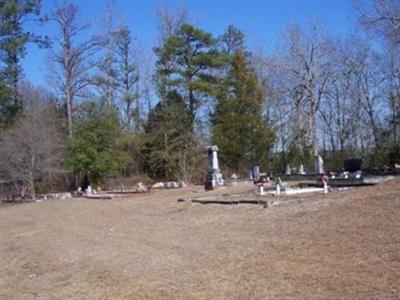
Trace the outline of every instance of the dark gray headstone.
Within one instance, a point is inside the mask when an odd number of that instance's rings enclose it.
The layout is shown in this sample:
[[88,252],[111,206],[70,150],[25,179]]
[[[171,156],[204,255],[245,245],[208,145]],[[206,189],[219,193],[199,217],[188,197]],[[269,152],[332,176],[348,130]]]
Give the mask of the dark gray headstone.
[[345,171],[351,172],[352,173],[358,171],[362,169],[362,159],[354,158],[349,158],[351,159],[346,159],[344,162],[344,167]]

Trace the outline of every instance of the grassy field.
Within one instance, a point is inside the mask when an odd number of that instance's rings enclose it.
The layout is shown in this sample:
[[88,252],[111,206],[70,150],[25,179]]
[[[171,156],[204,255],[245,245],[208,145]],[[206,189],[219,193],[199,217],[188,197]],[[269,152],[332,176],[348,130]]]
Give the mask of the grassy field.
[[92,200],[82,199],[45,201],[36,203],[0,206],[0,299],[263,299],[400,299],[400,177],[372,187],[359,188],[327,194],[313,194],[275,198],[280,204],[265,208],[254,205],[227,206],[178,203],[178,198],[251,190],[253,186],[231,187],[206,193],[199,187],[176,190],[166,190],[111,200]]

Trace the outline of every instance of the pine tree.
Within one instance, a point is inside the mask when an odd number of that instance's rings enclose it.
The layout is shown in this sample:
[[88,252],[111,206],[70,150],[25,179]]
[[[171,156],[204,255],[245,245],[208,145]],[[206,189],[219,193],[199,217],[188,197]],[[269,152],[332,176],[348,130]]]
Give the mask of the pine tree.
[[145,132],[143,139],[142,153],[144,154],[146,167],[150,172],[151,176],[155,178],[165,178],[171,180],[180,180],[189,181],[188,174],[190,173],[188,169],[190,159],[194,155],[193,146],[187,142],[191,140],[192,133],[190,128],[191,122],[190,112],[182,97],[175,90],[168,93],[164,101],[158,103],[149,114],[148,121],[144,128]]
[[212,115],[212,143],[218,145],[221,162],[226,167],[235,172],[243,170],[255,164],[265,166],[268,162],[269,153],[273,143],[273,133],[262,113],[263,109],[263,99],[260,87],[254,72],[250,68],[243,52],[238,50],[233,57],[228,75],[224,82],[224,87],[219,94],[214,113]]
[[138,70],[136,66],[136,62],[134,60],[134,41],[130,31],[127,27],[123,27],[115,32],[115,43],[116,71],[117,87],[120,93],[121,118],[123,124],[126,129],[131,129],[134,121],[136,132],[139,132],[140,118],[139,98],[137,88],[137,84],[139,79]]
[[154,50],[158,57],[156,78],[158,85],[158,92],[161,100],[150,115],[145,130],[144,150],[149,168],[152,172],[154,177],[166,177],[170,179],[176,179],[190,181],[195,171],[202,159],[198,154],[199,150],[200,139],[195,130],[197,122],[200,121],[198,112],[204,103],[217,95],[219,81],[215,71],[221,68],[225,62],[223,53],[217,47],[217,40],[210,34],[189,24],[183,23],[167,37],[161,46]]
[[121,144],[123,136],[122,130],[119,126],[118,118],[115,109],[104,102],[100,103],[89,102],[84,104],[80,107],[81,114],[76,118],[76,131],[69,143],[69,153],[67,161],[68,167],[77,174],[84,175],[88,175],[93,179],[97,179],[108,172],[115,171],[119,171],[130,162],[130,154],[125,151]]
[[13,103],[11,95],[11,91],[6,85],[6,84],[1,81],[0,82],[0,128],[2,128],[9,124],[9,123],[12,119],[11,117],[16,114],[16,107]]
[[244,51],[245,47],[245,35],[240,29],[233,25],[229,25],[225,31],[219,38],[219,42],[223,51],[231,57],[233,57],[234,53],[239,50]]
[[[22,77],[22,69],[19,61],[26,55],[26,44],[29,42],[37,42],[43,45],[44,41],[30,32],[24,31],[23,24],[28,16],[38,16],[40,12],[40,0],[0,0],[0,86],[1,93],[0,97],[4,97],[4,88],[6,87],[11,94],[11,102],[9,99],[6,105],[1,104],[1,114],[0,119],[12,119],[21,108],[21,102],[18,95],[18,84]],[[2,102],[7,98],[1,98]]]
[[195,121],[197,109],[202,105],[206,98],[215,95],[218,81],[216,77],[211,71],[220,68],[224,63],[224,57],[216,46],[216,41],[210,34],[189,24],[185,23],[179,27],[176,34],[168,37],[163,46],[154,50],[158,56],[157,67],[157,79],[166,85],[160,87],[160,95],[162,99],[171,89],[177,89],[183,97],[188,106],[191,118],[191,126],[193,127]]

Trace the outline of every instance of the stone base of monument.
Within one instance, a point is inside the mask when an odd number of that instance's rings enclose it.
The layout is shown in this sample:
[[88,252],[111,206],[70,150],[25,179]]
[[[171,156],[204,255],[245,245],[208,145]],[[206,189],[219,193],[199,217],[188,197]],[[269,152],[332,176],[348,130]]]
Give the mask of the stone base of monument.
[[211,172],[213,173],[208,173],[207,178],[205,184],[205,190],[212,190],[216,188],[224,185],[224,181],[221,173],[215,172]]

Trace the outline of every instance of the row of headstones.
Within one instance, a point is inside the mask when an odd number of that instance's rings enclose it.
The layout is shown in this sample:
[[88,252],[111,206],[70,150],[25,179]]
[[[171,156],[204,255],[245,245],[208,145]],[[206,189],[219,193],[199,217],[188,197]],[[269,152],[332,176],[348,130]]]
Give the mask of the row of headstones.
[[[323,161],[322,157],[320,155],[316,155],[318,156],[315,156],[315,173],[318,174],[324,174]],[[305,175],[306,173],[304,170],[304,168],[303,164],[300,164],[297,170],[297,175]],[[285,175],[291,175],[291,169],[289,164],[287,164],[286,167],[285,171]]]
[[[224,185],[224,182],[222,174],[219,169],[219,166],[217,153],[219,149],[216,145],[207,147],[208,159],[209,160],[207,178],[206,177],[205,188],[207,190],[214,189],[215,187]],[[315,159],[316,174],[324,174],[323,165],[323,160],[321,156],[317,155]],[[254,166],[250,173],[250,178],[258,180],[260,177],[260,171],[259,166]],[[301,164],[298,169],[298,174],[304,175],[305,174],[304,170],[304,166]],[[286,175],[290,175],[290,166],[288,165],[286,169]]]
[[[315,170],[316,174],[324,174],[323,161],[322,157],[318,154],[315,158]],[[254,166],[249,172],[249,178],[257,180],[260,179],[260,170],[259,166]],[[304,175],[307,173],[304,171],[304,167],[303,164],[300,164],[297,170],[297,175]],[[286,167],[285,171],[285,175],[291,175],[291,169],[289,164],[287,164]]]
[[[362,159],[356,158],[349,158],[344,161],[344,171],[347,172],[353,173],[360,172],[362,169]],[[316,174],[324,174],[323,160],[321,156],[317,155],[315,158],[315,170]],[[297,172],[298,175],[303,175],[307,174],[304,171],[304,167],[301,163],[300,165]],[[291,169],[289,163],[287,166],[286,164],[285,174],[287,175],[291,175]]]
[[[297,175],[304,175],[307,173],[304,170],[304,168],[303,164],[300,164],[297,170]],[[291,168],[289,164],[287,164],[285,170],[285,175],[291,175],[292,173],[292,172]]]
[[[315,158],[315,173],[318,174],[324,174],[323,160],[321,156],[320,155],[316,155]],[[307,173],[304,171],[304,167],[303,164],[300,164],[297,170],[297,175],[304,175]],[[291,175],[291,169],[289,163],[286,167],[285,174],[287,175]]]

